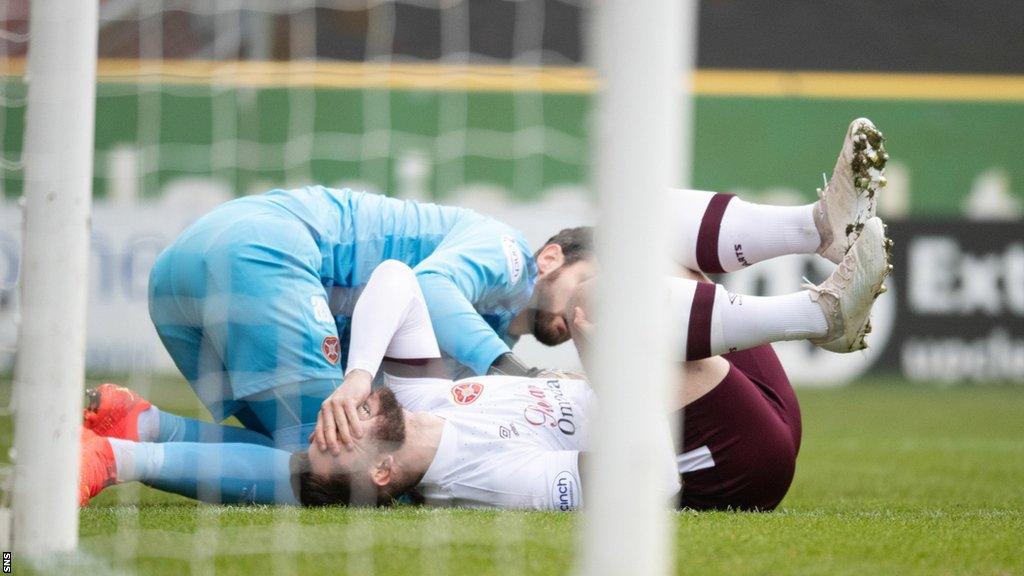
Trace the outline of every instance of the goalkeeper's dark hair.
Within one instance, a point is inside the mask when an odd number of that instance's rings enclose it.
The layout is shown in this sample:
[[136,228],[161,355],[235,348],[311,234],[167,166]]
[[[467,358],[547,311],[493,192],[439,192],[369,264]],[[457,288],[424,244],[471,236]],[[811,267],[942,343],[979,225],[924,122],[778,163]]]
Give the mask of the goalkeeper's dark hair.
[[595,255],[593,226],[582,226],[573,228],[565,228],[550,238],[534,255],[536,257],[545,246],[555,244],[561,247],[564,258],[563,266],[567,266],[579,261],[593,258]]

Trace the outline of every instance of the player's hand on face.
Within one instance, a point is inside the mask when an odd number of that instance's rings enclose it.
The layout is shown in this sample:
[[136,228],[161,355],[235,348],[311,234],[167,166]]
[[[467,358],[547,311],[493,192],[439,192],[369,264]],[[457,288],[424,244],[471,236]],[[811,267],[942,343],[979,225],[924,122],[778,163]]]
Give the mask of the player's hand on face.
[[590,293],[596,279],[589,279],[578,286],[570,301],[569,330],[578,352],[582,356],[593,334],[595,326],[591,319],[586,312],[590,307]]
[[574,311],[573,324],[576,329],[582,334],[589,336],[593,331],[594,325],[590,320],[582,307],[577,306]]
[[577,306],[574,310],[573,321],[572,319],[573,329],[573,337],[577,342],[577,346],[588,343],[593,333],[594,328],[594,324],[590,321],[582,307]]
[[322,404],[318,414],[316,427],[309,439],[311,443],[315,441],[319,450],[328,450],[335,455],[340,454],[342,447],[352,450],[355,440],[363,437],[364,431],[362,419],[359,414],[359,409],[366,401],[371,391],[372,377],[367,371],[356,369],[347,374],[341,386],[334,391]]

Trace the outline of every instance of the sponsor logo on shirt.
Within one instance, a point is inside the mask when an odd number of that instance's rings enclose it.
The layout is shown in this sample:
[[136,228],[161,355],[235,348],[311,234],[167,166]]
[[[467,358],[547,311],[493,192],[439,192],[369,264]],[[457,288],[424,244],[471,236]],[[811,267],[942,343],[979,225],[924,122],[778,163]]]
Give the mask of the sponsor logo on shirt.
[[340,345],[338,337],[333,335],[329,335],[324,338],[321,345],[321,351],[326,360],[332,364],[337,364],[340,359]]
[[503,236],[502,241],[508,272],[511,284],[517,284],[522,276],[524,264],[524,260],[521,249],[515,239],[510,236]]
[[567,511],[575,509],[579,506],[579,482],[575,475],[568,471],[561,471],[555,478],[553,482],[551,494],[553,507],[561,511]]
[[519,437],[520,434],[515,424],[510,422],[508,426],[503,425],[499,426],[499,434],[500,438],[504,439],[508,439],[512,437],[512,436]]
[[313,310],[314,318],[319,322],[326,322],[333,323],[334,319],[327,302],[323,296],[315,295],[310,298],[310,303]]
[[482,384],[475,382],[465,382],[454,385],[451,390],[452,397],[455,403],[461,405],[467,405],[476,401],[483,392],[484,388]]
[[532,384],[526,388],[533,401],[524,408],[524,418],[530,424],[536,426],[546,426],[557,429],[565,435],[570,436],[575,434],[576,430],[574,406],[566,397],[559,380],[548,380],[543,388],[539,386]]

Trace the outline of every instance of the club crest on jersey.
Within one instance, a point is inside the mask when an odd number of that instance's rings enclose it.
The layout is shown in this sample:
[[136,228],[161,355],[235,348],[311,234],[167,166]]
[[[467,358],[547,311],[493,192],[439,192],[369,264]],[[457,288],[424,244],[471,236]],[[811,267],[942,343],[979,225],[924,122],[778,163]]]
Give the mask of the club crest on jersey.
[[340,357],[340,345],[338,337],[333,335],[329,335],[324,338],[321,345],[321,351],[326,360],[332,364],[338,364]]
[[452,397],[455,403],[461,405],[467,405],[472,403],[478,399],[482,393],[484,389],[482,384],[475,382],[467,382],[454,385],[451,390]]

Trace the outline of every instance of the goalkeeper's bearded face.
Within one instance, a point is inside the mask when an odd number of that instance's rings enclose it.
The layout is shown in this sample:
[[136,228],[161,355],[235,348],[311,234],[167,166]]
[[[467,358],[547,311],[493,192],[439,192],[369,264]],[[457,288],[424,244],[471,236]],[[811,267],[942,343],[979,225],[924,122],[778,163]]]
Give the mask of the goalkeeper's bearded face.
[[568,320],[570,313],[570,302],[579,285],[587,281],[595,275],[597,270],[596,262],[592,259],[585,259],[566,265],[560,265],[540,274],[534,292],[534,310],[533,335],[542,343],[549,346],[561,344],[571,337]]

